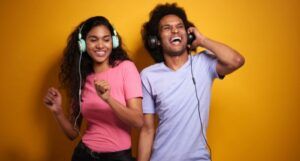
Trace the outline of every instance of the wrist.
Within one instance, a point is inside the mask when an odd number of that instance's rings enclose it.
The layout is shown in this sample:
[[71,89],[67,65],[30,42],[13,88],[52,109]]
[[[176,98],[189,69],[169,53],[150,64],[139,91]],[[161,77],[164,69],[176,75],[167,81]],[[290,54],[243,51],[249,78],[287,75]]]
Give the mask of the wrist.
[[199,41],[199,44],[198,45],[202,47],[205,47],[206,43],[208,39],[208,38],[203,36]]
[[57,108],[56,110],[52,110],[53,115],[58,116],[59,116],[63,115],[63,111],[61,107]]
[[102,99],[107,103],[110,104],[111,100],[112,102],[112,97],[111,99],[110,95],[109,95],[105,98]]

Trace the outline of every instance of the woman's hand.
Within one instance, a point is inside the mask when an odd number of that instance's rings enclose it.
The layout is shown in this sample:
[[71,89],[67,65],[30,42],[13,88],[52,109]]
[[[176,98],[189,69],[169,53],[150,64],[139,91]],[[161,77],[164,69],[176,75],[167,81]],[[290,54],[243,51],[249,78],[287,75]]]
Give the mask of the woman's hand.
[[52,111],[53,113],[58,114],[62,112],[62,106],[61,108],[62,98],[60,92],[56,89],[52,87],[50,88],[49,88],[43,100],[44,101],[44,105]]
[[110,97],[110,86],[108,82],[104,80],[94,80],[95,89],[96,89],[98,95],[106,102],[107,102],[107,101]]

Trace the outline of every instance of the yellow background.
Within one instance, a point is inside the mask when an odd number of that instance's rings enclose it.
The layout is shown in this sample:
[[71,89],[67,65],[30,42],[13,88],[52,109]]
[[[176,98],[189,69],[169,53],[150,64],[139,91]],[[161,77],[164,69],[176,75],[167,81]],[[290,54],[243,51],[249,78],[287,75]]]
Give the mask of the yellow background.
[[[185,8],[190,20],[195,23],[199,30],[207,36],[211,38],[225,43],[239,51],[246,59],[245,66],[222,81],[218,80],[214,83],[208,135],[209,142],[212,149],[214,161],[300,161],[300,106],[299,66],[300,18],[299,0],[177,0],[178,4]],[[149,11],[159,2],[166,1],[110,0],[41,0],[1,0],[0,5],[0,47],[1,51],[0,68],[1,73],[0,122],[0,161],[7,161],[21,160],[26,161],[64,161],[69,160],[78,139],[74,142],[69,141],[60,130],[49,110],[42,106],[42,98],[47,88],[52,85],[57,86],[57,77],[62,51],[66,44],[67,35],[82,21],[92,16],[99,15],[104,15],[112,22],[124,41],[132,59],[140,70],[154,62],[144,50],[141,42],[140,31],[142,23],[147,20]],[[133,133],[134,154],[136,154],[137,132],[136,129]]]

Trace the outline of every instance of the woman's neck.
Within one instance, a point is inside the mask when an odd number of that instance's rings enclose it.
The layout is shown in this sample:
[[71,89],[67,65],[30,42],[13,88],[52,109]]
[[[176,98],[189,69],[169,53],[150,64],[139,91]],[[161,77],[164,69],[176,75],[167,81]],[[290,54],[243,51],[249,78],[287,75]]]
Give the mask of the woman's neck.
[[110,68],[110,66],[107,61],[107,63],[102,62],[104,63],[94,63],[93,68],[94,68],[94,72],[96,73],[100,73],[105,71]]

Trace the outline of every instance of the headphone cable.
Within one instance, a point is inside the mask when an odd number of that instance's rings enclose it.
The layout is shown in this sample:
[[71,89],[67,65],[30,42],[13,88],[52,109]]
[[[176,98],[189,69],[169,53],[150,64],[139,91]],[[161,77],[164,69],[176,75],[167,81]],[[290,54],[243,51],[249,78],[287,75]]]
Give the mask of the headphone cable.
[[200,118],[201,132],[203,137],[206,145],[209,151],[209,156],[211,161],[212,161],[212,151],[210,145],[209,145],[205,135],[204,134],[204,128],[202,122],[200,108],[200,101],[198,97],[197,86],[196,88],[196,83],[193,72],[193,62],[192,58],[193,60],[190,49],[189,51],[190,61],[191,67],[191,71],[192,79],[194,86],[196,95],[198,110],[199,120]]
[[74,126],[73,128],[76,130],[79,135],[81,134],[79,129],[77,127],[77,120],[79,119],[81,111],[81,91],[82,81],[81,66],[82,56],[82,52],[80,49],[80,55],[78,63],[78,67],[79,81],[79,90],[78,95],[79,99],[78,97],[79,105],[79,111],[75,119]]

